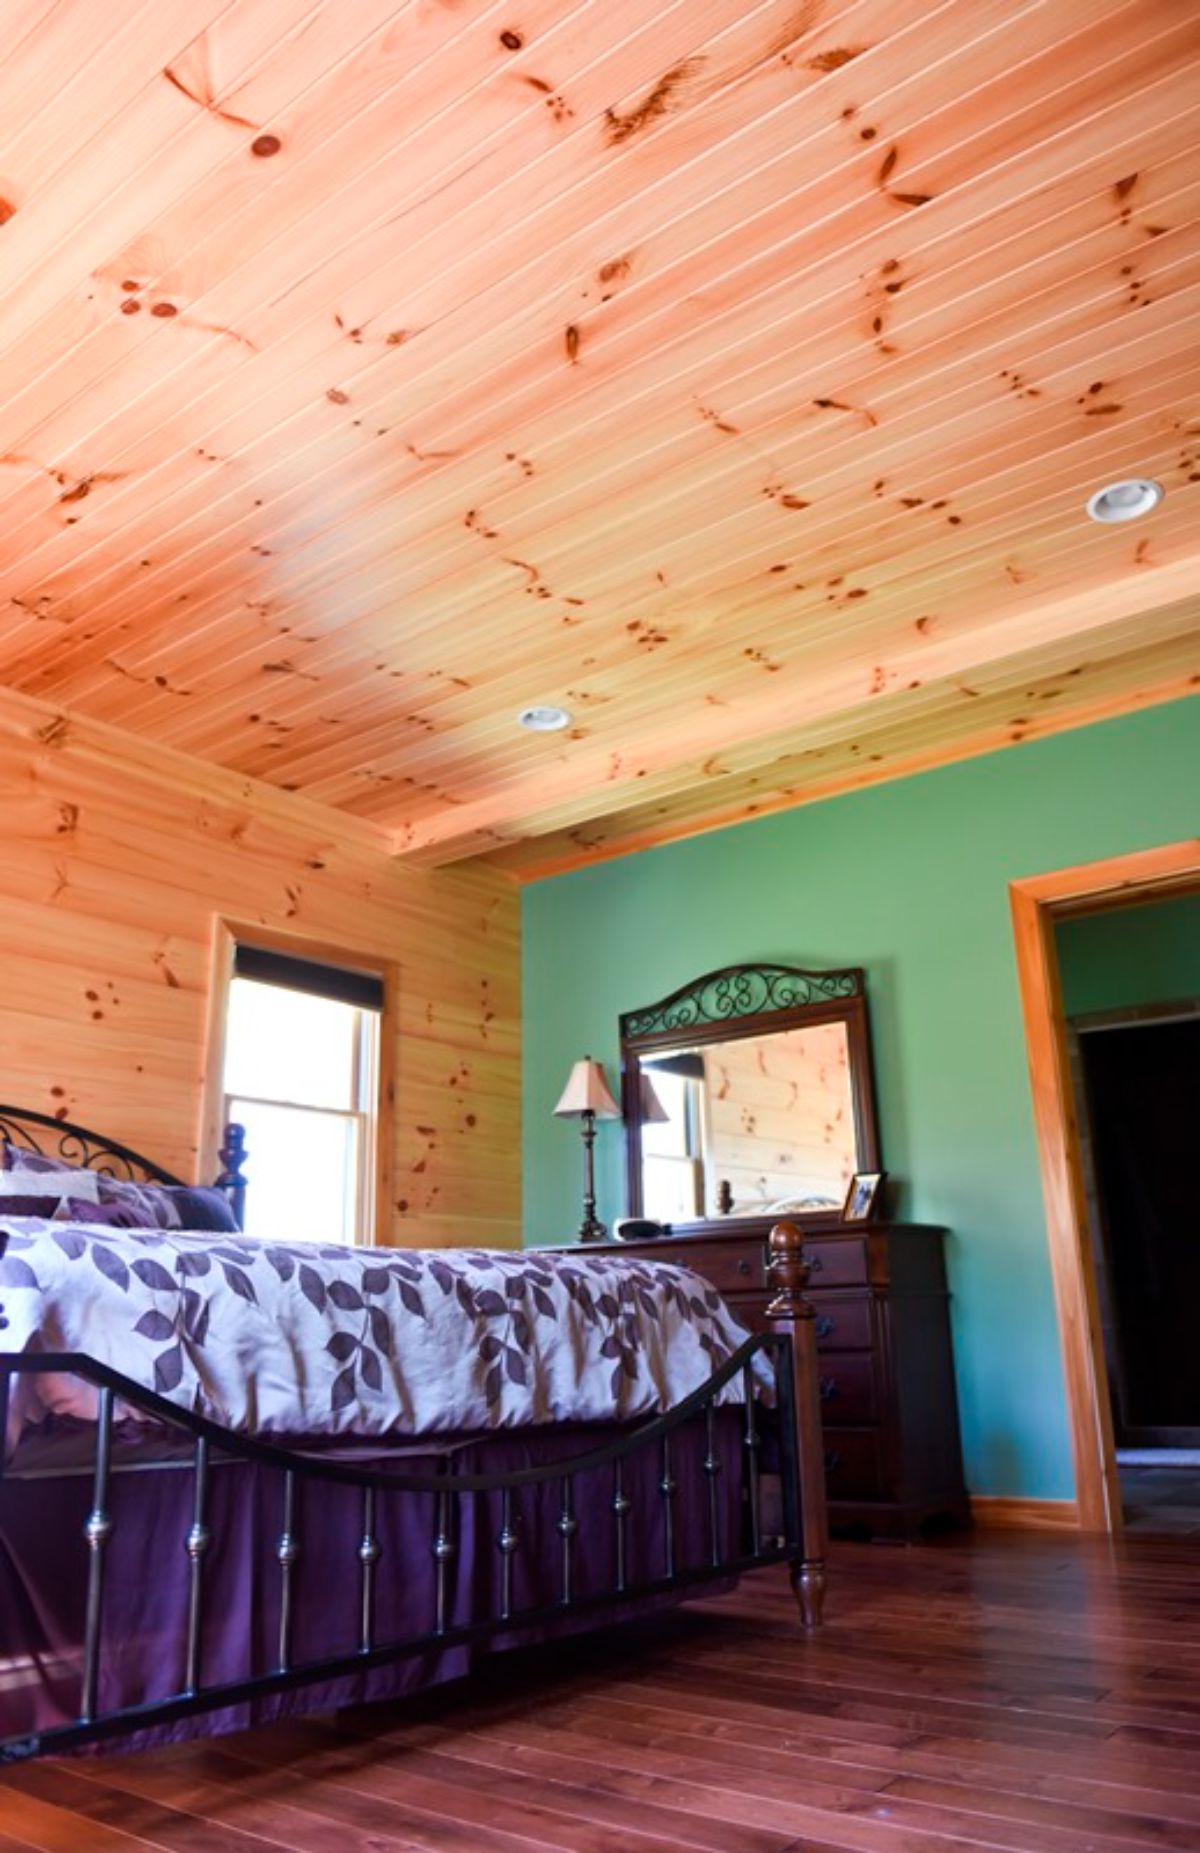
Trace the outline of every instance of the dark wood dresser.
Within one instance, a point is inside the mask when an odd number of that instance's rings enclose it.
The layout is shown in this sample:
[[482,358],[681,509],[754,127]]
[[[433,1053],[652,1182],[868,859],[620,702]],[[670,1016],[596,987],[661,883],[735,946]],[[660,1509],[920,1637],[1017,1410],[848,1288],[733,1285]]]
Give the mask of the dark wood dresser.
[[[941,1227],[872,1221],[823,1227],[806,1240],[805,1251],[812,1269],[809,1294],[816,1315],[831,1527],[883,1536],[911,1537],[933,1519],[969,1523],[969,1507],[964,1486]],[[771,1292],[766,1273],[766,1231],[757,1223],[753,1229],[671,1236],[645,1242],[610,1244],[632,1254],[686,1264],[711,1281],[745,1325],[761,1330]]]

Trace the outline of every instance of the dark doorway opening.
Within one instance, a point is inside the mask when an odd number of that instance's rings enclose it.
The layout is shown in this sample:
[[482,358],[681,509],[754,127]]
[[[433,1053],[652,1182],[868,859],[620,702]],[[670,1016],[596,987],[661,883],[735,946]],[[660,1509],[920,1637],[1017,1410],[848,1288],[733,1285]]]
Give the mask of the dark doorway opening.
[[1182,1015],[1169,1011],[1124,1012],[1076,1023],[1083,1139],[1092,1195],[1092,1230],[1121,1488],[1127,1521],[1137,1529],[1200,1531],[1200,1137],[1200,1015],[1184,1006]]

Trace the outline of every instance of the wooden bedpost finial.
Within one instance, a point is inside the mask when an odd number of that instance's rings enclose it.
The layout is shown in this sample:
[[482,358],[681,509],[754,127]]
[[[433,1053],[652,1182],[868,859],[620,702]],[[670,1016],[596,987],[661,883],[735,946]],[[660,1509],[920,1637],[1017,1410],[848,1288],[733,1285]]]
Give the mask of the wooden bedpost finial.
[[223,1142],[217,1154],[223,1168],[216,1181],[216,1187],[227,1192],[239,1228],[244,1228],[245,1212],[246,1180],[241,1173],[246,1156],[244,1126],[232,1121],[224,1129]]
[[783,1441],[794,1449],[794,1471],[791,1477],[799,1497],[799,1511],[789,1513],[789,1534],[797,1547],[790,1566],[791,1583],[805,1628],[814,1629],[821,1621],[826,1578],[827,1528],[824,1451],[814,1313],[804,1294],[811,1270],[804,1254],[804,1233],[797,1223],[786,1221],[775,1224],[769,1235],[769,1273],[777,1290],[767,1309],[773,1329],[789,1339],[789,1349],[780,1370],[782,1397],[790,1397],[791,1420],[784,1411]]
[[814,1313],[804,1297],[811,1271],[804,1253],[804,1234],[795,1222],[785,1221],[775,1225],[770,1232],[769,1241],[770,1258],[769,1273],[776,1292],[767,1310],[773,1318],[787,1314],[794,1318],[811,1320]]

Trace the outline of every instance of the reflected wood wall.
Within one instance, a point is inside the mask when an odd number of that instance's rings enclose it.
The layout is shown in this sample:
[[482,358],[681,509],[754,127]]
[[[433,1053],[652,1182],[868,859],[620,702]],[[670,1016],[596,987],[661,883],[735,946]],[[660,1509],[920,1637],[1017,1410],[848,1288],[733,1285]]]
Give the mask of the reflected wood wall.
[[735,1205],[770,1204],[798,1196],[823,1195],[840,1207],[857,1163],[844,1026],[827,1023],[788,1033],[723,1043],[704,1050],[712,1178],[730,1181]]
[[134,1146],[188,1178],[201,1169],[208,1011],[219,917],[388,958],[399,975],[392,1142],[391,1240],[425,1245],[506,1244],[519,1241],[519,907],[512,878],[488,868],[424,873],[397,864],[373,827],[233,774],[122,739],[108,729],[0,689],[0,792],[4,820],[0,883],[0,1098],[76,1119]]

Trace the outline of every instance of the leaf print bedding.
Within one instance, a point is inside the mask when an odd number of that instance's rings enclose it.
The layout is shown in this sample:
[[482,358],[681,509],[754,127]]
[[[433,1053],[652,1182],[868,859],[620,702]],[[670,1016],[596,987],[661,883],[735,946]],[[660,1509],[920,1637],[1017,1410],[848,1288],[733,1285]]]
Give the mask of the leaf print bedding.
[[[273,1437],[363,1438],[416,1436],[567,1421],[628,1420],[663,1412],[699,1387],[747,1336],[714,1290],[687,1268],[608,1253],[378,1249],[283,1243],[178,1231],[103,1229],[83,1224],[7,1219],[8,1248],[0,1264],[0,1292],[8,1320],[3,1349],[80,1352],[233,1431]],[[49,1416],[95,1419],[96,1393],[68,1376],[13,1379],[8,1441]],[[771,1373],[761,1357],[755,1360],[768,1395]],[[721,1393],[725,1401],[740,1401],[738,1380]]]

